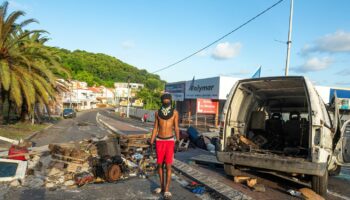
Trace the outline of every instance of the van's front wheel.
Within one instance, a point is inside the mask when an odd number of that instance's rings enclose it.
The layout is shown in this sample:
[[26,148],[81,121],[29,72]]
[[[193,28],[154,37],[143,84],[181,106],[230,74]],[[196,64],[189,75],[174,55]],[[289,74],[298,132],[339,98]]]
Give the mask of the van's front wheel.
[[312,181],[311,186],[312,184],[312,189],[317,193],[322,196],[325,197],[327,193],[328,179],[328,172],[329,171],[325,170],[325,174],[322,176],[312,176]]

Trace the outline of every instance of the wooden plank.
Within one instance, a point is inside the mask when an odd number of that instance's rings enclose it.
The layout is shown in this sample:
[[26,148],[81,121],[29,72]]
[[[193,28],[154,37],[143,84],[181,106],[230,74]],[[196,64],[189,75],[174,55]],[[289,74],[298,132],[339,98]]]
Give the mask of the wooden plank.
[[85,165],[83,164],[81,164],[72,162],[66,161],[55,159],[51,159],[52,161],[65,163],[66,164],[75,164],[81,166]]
[[136,147],[147,148],[150,146],[146,144],[129,143],[128,142],[127,147]]
[[68,156],[65,156],[57,154],[53,154],[53,156],[54,156],[65,159],[70,159],[75,161],[86,162],[86,159],[82,159]]
[[250,179],[251,179],[251,177],[243,176],[235,176],[234,178],[234,182],[237,183],[242,183]]

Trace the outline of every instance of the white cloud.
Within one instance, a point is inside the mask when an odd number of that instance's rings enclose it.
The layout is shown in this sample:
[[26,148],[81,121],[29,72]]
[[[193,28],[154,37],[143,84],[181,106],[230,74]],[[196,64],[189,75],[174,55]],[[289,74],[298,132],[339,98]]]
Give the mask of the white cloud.
[[347,32],[339,30],[341,31],[337,31],[334,33],[328,34],[318,39],[312,44],[308,44],[303,47],[302,52],[304,54],[315,52],[338,53],[336,52],[349,52],[350,54],[350,32]]
[[316,57],[312,57],[308,59],[307,59],[304,64],[298,67],[294,68],[292,68],[293,71],[298,72],[304,73],[308,72],[312,72],[324,70],[328,68],[332,63],[333,62],[331,58],[329,57],[324,57],[320,58]]
[[215,59],[222,60],[232,58],[236,56],[240,53],[240,49],[242,48],[242,44],[238,42],[236,43],[222,42],[224,43],[219,43],[215,48],[212,54],[212,57]]
[[123,49],[130,49],[135,47],[135,45],[134,41],[128,40],[124,41],[123,41],[121,45]]

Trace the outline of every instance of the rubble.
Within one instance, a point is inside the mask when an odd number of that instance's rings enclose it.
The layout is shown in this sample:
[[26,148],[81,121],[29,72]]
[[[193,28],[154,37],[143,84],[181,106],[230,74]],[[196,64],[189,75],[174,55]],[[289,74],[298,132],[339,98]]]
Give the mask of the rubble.
[[20,153],[13,153],[15,157],[23,159],[22,155],[28,161],[23,161],[7,159],[0,159],[12,163],[21,163],[23,177],[12,177],[5,180],[10,182],[10,187],[26,187],[37,188],[44,187],[50,190],[55,190],[59,188],[70,188],[91,183],[113,182],[133,176],[138,176],[145,179],[149,174],[154,173],[156,168],[154,152],[151,148],[148,142],[150,134],[139,134],[137,135],[110,135],[103,138],[93,138],[86,140],[76,142],[60,143],[55,143],[40,147],[28,147],[28,151],[24,154]]
[[21,182],[17,179],[15,180],[13,180],[10,184],[11,187],[17,187],[21,185]]

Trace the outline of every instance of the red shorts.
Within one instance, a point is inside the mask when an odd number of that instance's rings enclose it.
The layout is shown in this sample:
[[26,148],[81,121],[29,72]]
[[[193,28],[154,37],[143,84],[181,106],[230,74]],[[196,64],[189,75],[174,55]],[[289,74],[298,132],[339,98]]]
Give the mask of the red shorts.
[[173,164],[174,150],[175,141],[173,140],[158,140],[157,139],[156,144],[157,163],[158,164],[163,164],[165,161],[165,164]]

